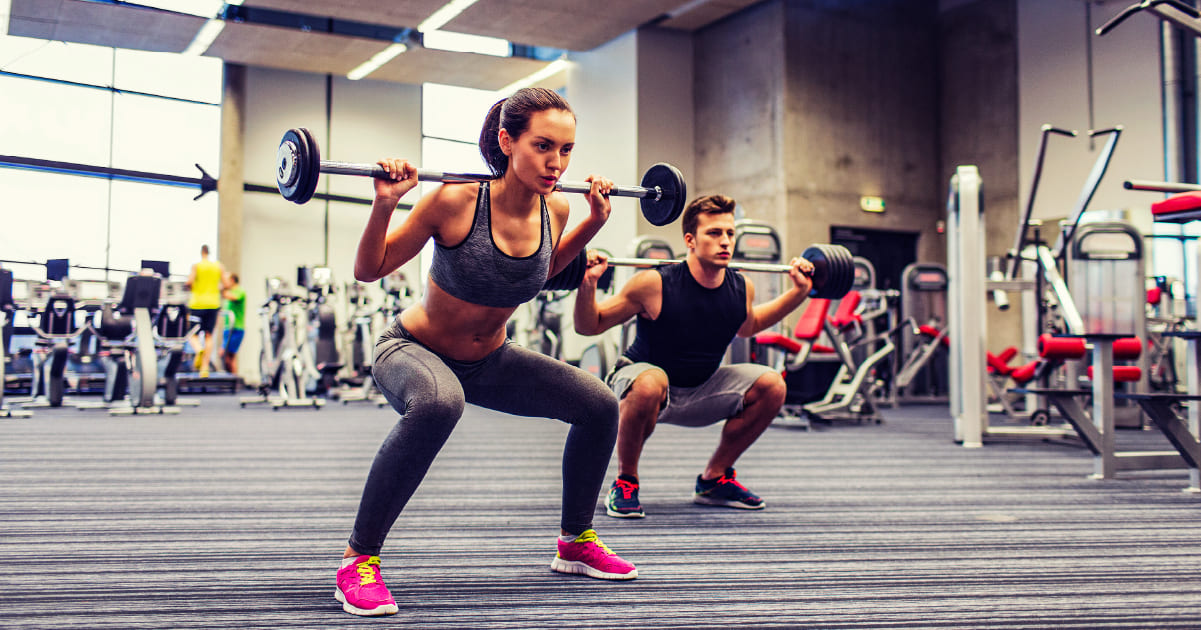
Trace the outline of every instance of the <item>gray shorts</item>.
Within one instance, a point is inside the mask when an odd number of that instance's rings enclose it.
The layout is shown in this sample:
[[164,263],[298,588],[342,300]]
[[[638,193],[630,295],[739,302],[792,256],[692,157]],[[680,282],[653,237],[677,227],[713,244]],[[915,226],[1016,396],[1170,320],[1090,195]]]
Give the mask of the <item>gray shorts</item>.
[[[751,363],[722,365],[707,381],[696,387],[685,387],[669,386],[666,406],[660,411],[657,422],[691,427],[707,426],[727,419],[737,414],[742,410],[745,394],[760,377],[776,371],[769,366]],[[635,379],[647,369],[661,369],[651,363],[630,363],[621,367],[606,380],[619,399],[623,398]]]

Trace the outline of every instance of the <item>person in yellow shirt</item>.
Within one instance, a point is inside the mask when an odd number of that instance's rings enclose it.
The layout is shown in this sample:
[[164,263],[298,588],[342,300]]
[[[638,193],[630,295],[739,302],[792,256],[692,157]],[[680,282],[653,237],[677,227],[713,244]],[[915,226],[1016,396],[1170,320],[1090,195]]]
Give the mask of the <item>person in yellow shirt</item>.
[[193,316],[198,318],[200,323],[200,332],[204,337],[202,350],[198,339],[193,337],[192,346],[196,353],[194,367],[198,369],[202,378],[209,376],[209,357],[213,356],[214,340],[213,333],[222,304],[222,290],[226,284],[227,274],[222,263],[210,259],[210,251],[208,245],[201,245],[201,260],[192,266],[187,283],[191,296],[188,306]]

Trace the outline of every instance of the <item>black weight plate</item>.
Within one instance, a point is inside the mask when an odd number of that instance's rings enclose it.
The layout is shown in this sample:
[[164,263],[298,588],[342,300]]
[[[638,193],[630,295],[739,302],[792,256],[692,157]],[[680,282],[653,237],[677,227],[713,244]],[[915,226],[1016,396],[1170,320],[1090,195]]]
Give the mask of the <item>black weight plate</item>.
[[282,196],[289,201],[294,201],[301,195],[299,186],[304,180],[306,175],[303,171],[307,163],[306,146],[307,142],[297,129],[289,129],[284,135],[277,150],[276,163],[276,178],[277,186]]
[[320,170],[321,157],[319,148],[315,138],[306,128],[300,128],[299,131],[306,141],[305,167],[301,172],[305,177],[299,187],[299,197],[294,201],[299,204],[307,203],[312,198],[316,191]]
[[816,247],[819,247],[823,253],[826,263],[826,275],[825,280],[820,289],[820,297],[831,299],[838,299],[841,297],[837,292],[838,284],[840,281],[840,271],[841,267],[839,258],[836,251],[826,244],[821,244]]
[[853,262],[849,254],[849,250],[839,245],[823,244],[822,247],[829,261],[827,282],[822,290],[823,296],[832,299],[842,299],[850,289],[850,284],[853,280]]
[[581,250],[579,254],[561,271],[547,280],[542,289],[546,291],[567,290],[575,290],[580,286],[587,269],[587,256],[585,250]]
[[837,286],[840,297],[847,295],[854,286],[855,272],[854,258],[848,249],[840,245],[830,245],[831,248],[835,250],[842,261],[841,266],[841,279]]
[[643,215],[652,224],[658,226],[668,225],[678,219],[685,207],[687,194],[686,185],[682,173],[675,167],[666,163],[657,163],[648,169],[641,182],[641,187],[653,190],[658,187],[661,192],[657,199],[652,193],[640,199],[640,204]]
[[825,297],[822,290],[826,286],[829,275],[829,261],[825,252],[819,245],[814,245],[809,247],[803,251],[801,257],[809,261],[814,267],[811,278],[812,284],[812,288],[810,292],[810,297]]
[[826,264],[826,269],[825,278],[819,289],[819,297],[835,300],[841,297],[838,293],[838,284],[841,279],[841,266],[839,258],[836,252],[827,244],[815,245],[822,251]]

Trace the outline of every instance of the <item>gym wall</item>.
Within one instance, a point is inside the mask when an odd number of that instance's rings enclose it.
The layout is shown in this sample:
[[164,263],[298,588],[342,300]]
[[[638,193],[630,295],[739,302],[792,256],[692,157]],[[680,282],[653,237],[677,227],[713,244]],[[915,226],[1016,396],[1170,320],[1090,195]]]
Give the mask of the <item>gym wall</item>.
[[[1074,206],[1098,152],[1103,148],[1105,138],[1091,144],[1086,136],[1090,128],[1105,129],[1120,125],[1124,127],[1105,178],[1090,205],[1092,209],[1130,209],[1136,212],[1149,212],[1149,205],[1160,198],[1151,193],[1124,190],[1121,183],[1127,179],[1163,180],[1164,174],[1163,132],[1159,40],[1160,21],[1149,15],[1135,15],[1103,37],[1091,32],[1131,3],[1111,0],[1103,2],[1047,2],[1043,0],[1018,0],[1019,101],[1019,189],[1025,205],[1038,150],[1040,125],[1047,123],[1079,131],[1081,139],[1057,138],[1049,145],[1034,214],[1035,218],[1052,219],[1065,218]],[[981,173],[987,186],[990,175]]]

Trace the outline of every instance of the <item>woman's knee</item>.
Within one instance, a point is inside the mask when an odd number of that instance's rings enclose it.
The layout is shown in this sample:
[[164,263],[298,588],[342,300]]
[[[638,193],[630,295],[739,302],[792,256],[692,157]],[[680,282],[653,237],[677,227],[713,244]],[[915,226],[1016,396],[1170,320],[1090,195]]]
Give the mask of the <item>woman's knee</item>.
[[397,410],[408,418],[452,419],[455,423],[462,416],[465,409],[465,401],[462,391],[454,388],[443,388],[435,394],[410,393],[404,400],[404,408]]
[[575,426],[585,425],[603,427],[607,430],[616,431],[618,415],[618,402],[614,393],[597,378],[585,374],[583,378],[579,379],[570,392],[565,391],[549,393],[553,396],[563,396],[567,404],[563,412],[565,416],[563,420]]

